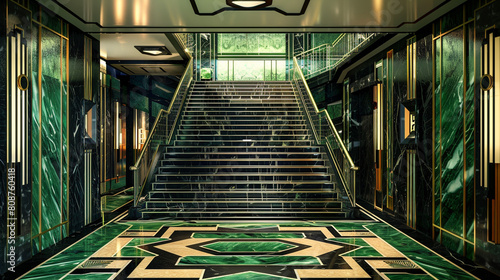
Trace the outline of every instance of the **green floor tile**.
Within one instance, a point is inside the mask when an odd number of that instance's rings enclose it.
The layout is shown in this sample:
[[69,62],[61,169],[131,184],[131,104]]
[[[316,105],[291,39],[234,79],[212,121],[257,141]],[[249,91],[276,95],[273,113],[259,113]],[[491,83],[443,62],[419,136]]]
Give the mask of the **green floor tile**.
[[272,242],[261,241],[251,242],[236,242],[221,241],[209,244],[202,246],[202,247],[213,250],[217,252],[278,252],[294,248],[298,247],[297,246],[281,242],[272,241]]
[[129,242],[126,246],[130,247],[131,246],[140,246],[155,243],[170,240],[167,238],[135,238]]
[[84,279],[101,280],[105,280],[109,279],[115,274],[111,273],[89,273],[85,274],[72,274],[67,276],[62,279],[67,280],[80,280]]
[[134,247],[123,247],[119,252],[115,254],[115,257],[145,257],[156,256],[156,255],[144,250]]
[[285,265],[300,265],[304,266],[313,265],[321,265],[321,264],[318,258],[307,256],[188,256],[180,259],[178,265],[227,265],[231,266],[238,265]]
[[432,276],[426,275],[405,274],[404,274],[384,274],[391,280],[430,280],[434,279]]
[[210,278],[210,280],[291,280],[295,278],[285,278],[277,276],[266,274],[249,271],[250,272],[247,272],[235,274],[223,276],[222,277]]
[[131,226],[120,224],[109,224],[95,231],[76,243],[72,246],[66,249],[43,264],[30,272],[20,279],[58,279],[64,276],[83,262],[103,246],[129,228]]
[[197,233],[199,232],[193,234],[193,238],[208,238],[231,239],[269,239],[292,238],[304,238],[304,235],[301,233],[277,233],[279,232],[273,233],[228,233],[224,232],[218,233],[217,232],[211,233]]

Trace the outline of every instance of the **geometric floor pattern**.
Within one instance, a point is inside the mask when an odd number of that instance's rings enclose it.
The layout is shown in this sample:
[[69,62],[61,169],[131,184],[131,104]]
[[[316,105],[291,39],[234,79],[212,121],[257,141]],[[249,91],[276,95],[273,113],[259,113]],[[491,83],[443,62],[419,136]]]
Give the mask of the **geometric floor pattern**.
[[358,279],[472,279],[476,278],[389,225],[378,221],[323,221],[265,222],[157,221],[130,221],[118,220],[102,227],[26,274],[21,279],[154,279],[269,280]]

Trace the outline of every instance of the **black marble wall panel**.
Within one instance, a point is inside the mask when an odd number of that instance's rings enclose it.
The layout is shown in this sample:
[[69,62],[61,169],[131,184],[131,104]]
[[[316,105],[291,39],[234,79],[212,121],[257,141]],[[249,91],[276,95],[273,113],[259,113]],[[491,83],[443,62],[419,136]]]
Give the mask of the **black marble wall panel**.
[[[69,168],[70,172],[70,198],[69,209],[70,217],[69,221],[70,233],[77,231],[85,226],[84,215],[85,208],[84,193],[84,167],[85,137],[86,133],[85,122],[85,115],[87,112],[86,103],[92,103],[97,105],[93,109],[99,112],[100,91],[99,72],[99,42],[93,39],[92,66],[92,86],[93,100],[89,101],[84,99],[84,86],[85,82],[84,71],[84,45],[85,33],[74,27],[70,27],[69,34],[69,124],[69,137],[70,164]],[[92,177],[91,189],[93,214],[92,219],[94,221],[100,218],[100,204],[99,154],[100,132],[98,128],[96,141],[97,145],[92,147]],[[99,114],[96,114],[96,127],[100,128]]]
[[407,97],[407,59],[406,40],[404,40],[394,47],[393,82],[393,133],[394,137],[393,148],[393,188],[394,192],[393,203],[393,211],[401,220],[406,221],[407,179],[407,161],[406,148],[400,142],[400,126],[404,116],[401,116],[400,108]]
[[[7,82],[7,76],[6,67],[7,63],[6,59],[7,55],[6,50],[6,19],[2,18],[0,21],[0,102],[0,177],[1,178],[0,182],[0,209],[7,209],[6,208],[6,203],[7,199],[6,190],[6,180],[2,179],[7,177],[6,147],[7,131],[7,110],[6,106]],[[7,256],[6,242],[0,242],[0,261],[2,264],[0,267],[0,274],[3,274],[7,269],[6,254]],[[5,210],[1,210],[0,213],[0,230],[3,241],[5,234],[7,231],[7,226],[5,222],[7,218]],[[2,3],[0,6],[0,14],[5,15],[6,13],[6,4]]]
[[[100,183],[101,182],[100,173],[100,146],[101,141],[100,137],[100,121],[99,114],[96,114],[96,124],[97,130],[96,141],[97,145],[93,147],[92,156],[92,181],[91,186],[92,190],[91,194],[92,198],[92,221],[99,220],[101,213]],[[98,113],[100,110],[100,81],[99,77],[100,73],[100,42],[94,39],[92,41],[92,84],[93,102],[97,105],[96,109]]]
[[417,108],[416,115],[416,127],[417,149],[415,170],[416,176],[416,206],[418,210],[416,219],[417,223],[417,228],[428,235],[432,235],[432,136],[432,129],[433,125],[432,120],[432,71],[432,30],[425,28],[422,32],[417,34],[417,50],[416,54],[417,58],[416,85],[416,104]]
[[[488,242],[487,190],[479,185],[479,152],[481,148],[478,140],[480,136],[480,129],[475,130],[476,143],[475,147],[476,151],[476,157],[475,161],[476,171],[476,212],[475,216],[476,226],[476,242],[475,261],[480,264],[500,274],[500,245],[495,245]],[[475,39],[476,37],[475,48],[475,61],[476,69],[481,69],[480,58],[481,60],[481,45],[486,29],[496,25],[497,33],[500,26],[500,1],[495,1],[476,11],[475,18],[476,22]],[[475,116],[476,122],[475,127],[479,128],[479,104],[482,93],[480,87],[476,85],[475,97]],[[481,71],[476,71],[475,76],[475,80],[477,85],[481,75]]]
[[69,70],[69,121],[68,125],[69,131],[69,223],[69,229],[71,233],[79,230],[84,224],[84,165],[84,139],[85,135],[84,118],[85,114],[84,101],[84,68],[83,64],[84,54],[84,33],[75,28],[69,28]]

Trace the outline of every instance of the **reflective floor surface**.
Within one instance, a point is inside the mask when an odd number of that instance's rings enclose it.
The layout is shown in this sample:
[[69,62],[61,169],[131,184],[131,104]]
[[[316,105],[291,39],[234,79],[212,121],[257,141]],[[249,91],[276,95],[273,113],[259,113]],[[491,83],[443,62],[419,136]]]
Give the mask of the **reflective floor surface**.
[[386,223],[373,220],[351,221],[250,221],[246,222],[224,221],[128,221],[120,218],[98,229],[24,275],[21,279],[187,279],[239,280],[334,279],[474,279],[476,278]]

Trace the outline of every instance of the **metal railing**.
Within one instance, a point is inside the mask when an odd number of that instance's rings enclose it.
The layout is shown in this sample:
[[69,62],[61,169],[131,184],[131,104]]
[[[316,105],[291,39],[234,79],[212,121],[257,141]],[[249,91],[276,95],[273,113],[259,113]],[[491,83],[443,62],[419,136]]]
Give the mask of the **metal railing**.
[[193,78],[193,59],[191,56],[187,66],[178,86],[167,110],[162,109],[159,113],[145,143],[142,148],[139,156],[134,165],[129,168],[134,172],[134,206],[137,206],[140,197],[146,185],[154,172],[151,169],[155,164],[158,159],[159,151],[160,147],[165,144],[169,144],[171,140],[185,100]]
[[356,172],[358,168],[354,163],[327,111],[326,109],[319,111],[307,83],[296,57],[294,57],[293,80],[297,89],[298,98],[300,99],[301,106],[305,111],[308,118],[316,140],[317,144],[326,146],[340,177],[340,181],[344,187],[352,205],[356,207]]
[[357,52],[378,33],[343,33],[331,44],[325,44],[304,52],[296,56],[299,65],[305,78],[308,79],[333,69],[337,67],[353,54]]

